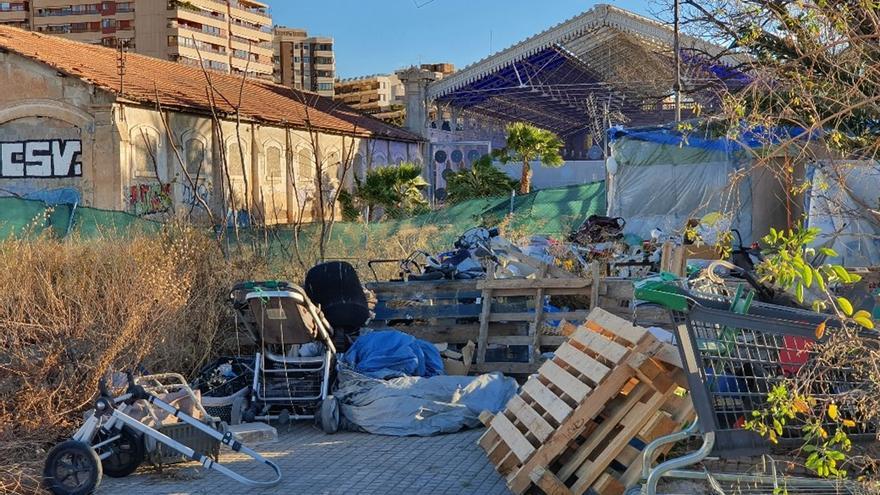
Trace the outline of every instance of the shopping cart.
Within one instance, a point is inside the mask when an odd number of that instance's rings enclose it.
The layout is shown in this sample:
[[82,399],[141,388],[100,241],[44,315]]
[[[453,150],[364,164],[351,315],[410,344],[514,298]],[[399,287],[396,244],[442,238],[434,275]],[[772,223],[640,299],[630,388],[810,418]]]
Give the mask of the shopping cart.
[[[646,460],[643,470],[644,486],[634,489],[632,493],[655,494],[660,477],[710,480],[748,484],[769,484],[784,489],[799,487],[808,491],[820,490],[824,493],[857,493],[857,488],[846,482],[777,476],[773,473],[758,475],[719,473],[681,469],[706,460],[709,456],[727,459],[770,454],[771,444],[754,432],[744,429],[744,423],[752,417],[752,411],[764,409],[768,393],[786,378],[793,377],[805,366],[812,366],[817,326],[826,320],[826,316],[803,310],[754,302],[739,290],[733,296],[689,292],[683,281],[660,277],[636,283],[635,295],[637,299],[661,305],[670,310],[675,327],[677,342],[698,420],[685,431],[658,439],[642,450]],[[836,369],[822,374],[812,394],[818,398],[840,394],[859,386],[846,369]],[[695,436],[702,436],[702,446],[696,451],[682,457],[672,459],[652,468],[649,461],[656,449]],[[784,428],[778,444],[781,448],[803,445],[804,432],[796,425],[790,424]],[[872,432],[861,430],[849,435],[853,439],[874,438]]]

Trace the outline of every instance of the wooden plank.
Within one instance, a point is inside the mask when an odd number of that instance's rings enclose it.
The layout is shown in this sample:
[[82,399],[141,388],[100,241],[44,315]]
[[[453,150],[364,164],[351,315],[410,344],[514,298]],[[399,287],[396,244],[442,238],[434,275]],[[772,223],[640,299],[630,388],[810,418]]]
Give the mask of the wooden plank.
[[[578,480],[572,487],[573,493],[583,493],[593,484],[602,472],[618,455],[650,418],[643,414],[631,411],[626,422],[627,426],[620,430],[611,441],[604,446],[602,452],[595,458],[590,466],[585,466],[577,472]],[[647,410],[656,410],[662,405],[666,398],[664,394],[655,394],[646,402]]]
[[414,320],[433,318],[457,318],[480,317],[482,306],[477,304],[461,304],[425,305],[405,306],[397,308],[391,308],[380,302],[376,306],[374,310],[375,314],[375,319],[382,320]]
[[619,362],[630,352],[628,348],[613,341],[606,337],[582,327],[576,330],[571,336],[571,339],[584,347],[613,363]]
[[624,447],[624,448],[621,452],[615,459],[620,464],[627,467],[639,461],[641,456],[642,452],[638,449],[629,444]]
[[642,346],[637,346],[624,363],[620,363],[618,367],[604,379],[600,385],[595,388],[590,398],[573,411],[567,422],[561,428],[557,428],[554,433],[533,456],[508,478],[508,484],[513,493],[522,493],[527,489],[530,483],[528,475],[533,469],[539,466],[548,466],[565,450],[573,439],[577,438],[606,405],[606,404],[634,374],[634,368],[638,367],[646,358],[641,354]]
[[533,377],[523,385],[522,390],[526,393],[552,416],[557,422],[562,423],[568,416],[573,409],[537,379]]
[[482,411],[478,417],[481,423],[485,426],[489,426],[493,417],[494,417],[494,414],[487,410],[486,411]]
[[622,495],[625,491],[626,487],[612,476],[604,472],[591,488],[598,495]]
[[[394,325],[394,329],[408,334],[420,339],[435,343],[465,344],[469,341],[476,341],[479,333],[479,324],[439,324],[435,325],[423,324],[412,324],[410,325]],[[488,330],[490,343],[494,343],[492,339],[503,339],[509,337],[521,336],[524,340],[521,345],[528,345],[529,341],[527,325],[522,323],[495,323],[490,325]],[[557,345],[561,342],[558,337],[555,341],[552,337],[546,345]],[[383,323],[372,327],[379,329],[385,329],[389,326]],[[496,343],[504,343],[500,341]]]
[[517,457],[521,461],[525,462],[534,451],[536,449],[532,445],[504,414],[497,414],[492,421],[491,426],[503,441]]
[[[499,313],[493,312],[489,318],[491,322],[533,321],[535,314],[531,312]],[[555,320],[584,321],[588,316],[589,311],[584,310],[580,311],[576,311],[552,313],[552,318]]]
[[592,284],[591,280],[580,278],[538,278],[534,279],[516,278],[510,278],[508,279],[482,280],[477,282],[477,289],[531,289],[533,294],[535,290],[542,288],[545,289],[584,289],[589,288]]
[[551,472],[543,467],[536,467],[529,475],[531,481],[547,495],[570,495],[571,493],[569,489]]
[[587,321],[587,326],[591,327],[595,325],[606,331],[619,337],[631,345],[635,345],[650,334],[645,328],[636,326],[625,320],[601,308],[596,308],[591,311]]
[[506,410],[510,412],[541,442],[547,439],[553,432],[553,427],[540,415],[518,395],[514,395],[506,406]]
[[396,282],[372,282],[365,284],[366,288],[378,294],[408,294],[406,295],[443,291],[449,292],[454,291],[477,291],[477,280],[437,280],[435,281],[418,281]]
[[597,429],[590,434],[588,441],[579,446],[576,451],[557,472],[558,477],[565,481],[582,467],[590,455],[607,441],[607,436],[617,428],[620,422],[636,405],[648,390],[646,386],[642,388],[616,404],[613,409],[609,410],[607,415]]
[[538,371],[539,367],[539,363],[523,363],[501,362],[485,362],[483,363],[476,363],[472,365],[469,371],[470,374],[478,374],[495,372],[499,372],[508,375],[530,375]]
[[566,370],[553,361],[548,361],[540,368],[540,374],[576,401],[580,403],[591,390],[591,388],[573,376]]
[[538,288],[535,300],[535,313],[533,322],[532,322],[530,331],[532,339],[530,353],[530,362],[534,363],[538,361],[540,353],[541,334],[543,330],[544,316],[544,288]]
[[482,303],[477,344],[477,356],[476,363],[480,364],[485,362],[485,358],[488,345],[488,341],[489,325],[490,321],[489,316],[491,312],[491,289],[482,291]]
[[599,281],[601,280],[600,275],[600,261],[593,261],[591,265],[591,269],[592,279],[598,282],[591,285],[590,299],[590,308],[593,309],[597,308],[599,303],[599,291],[600,285]]
[[488,428],[480,437],[476,443],[488,454],[498,442],[500,438],[497,433],[492,428]]
[[601,383],[611,369],[581,351],[568,344],[563,344],[555,351],[555,357],[560,359],[596,384]]

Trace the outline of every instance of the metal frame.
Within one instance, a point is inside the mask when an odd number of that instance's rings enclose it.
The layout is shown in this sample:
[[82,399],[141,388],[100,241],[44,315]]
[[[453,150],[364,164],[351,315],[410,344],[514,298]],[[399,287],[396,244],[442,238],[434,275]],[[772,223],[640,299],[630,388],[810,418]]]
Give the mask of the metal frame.
[[[95,411],[71,439],[86,444],[96,451],[120,439],[122,427],[127,427],[180,453],[187,458],[200,463],[206,468],[219,472],[246,486],[257,487],[270,487],[276,485],[282,478],[280,469],[277,465],[236,440],[231,432],[221,432],[207,425],[160,399],[148,390],[156,387],[163,388],[169,385],[160,383],[162,378],[183,378],[175,374],[140,377],[144,381],[154,378],[159,378],[159,385],[147,386],[130,386],[126,393],[116,398],[108,397],[104,388],[96,403]],[[208,455],[198,452],[128,415],[125,410],[137,400],[146,400],[151,407],[158,408],[172,415],[182,422],[188,424],[232,449],[268,466],[274,473],[274,478],[268,481],[255,480],[242,475],[211,459]],[[109,433],[108,438],[96,444],[92,443],[98,431]],[[102,461],[112,455],[112,450],[98,455]]]
[[[643,449],[642,493],[656,495],[658,481],[664,477],[750,484],[771,485],[775,488],[794,487],[827,490],[831,493],[859,493],[859,488],[854,482],[791,477],[776,473],[774,464],[770,475],[754,475],[735,473],[716,473],[683,469],[701,462],[709,456],[732,457],[743,455],[765,454],[769,451],[767,442],[754,433],[740,428],[732,428],[727,417],[724,422],[719,421],[719,413],[724,413],[728,398],[741,401],[734,409],[739,414],[748,407],[743,396],[755,395],[758,382],[769,384],[779,376],[762,376],[753,368],[748,368],[753,376],[741,380],[737,375],[735,383],[745,385],[744,389],[723,384],[716,373],[707,372],[707,354],[727,354],[717,360],[728,359],[741,365],[759,366],[773,360],[780,371],[791,365],[783,362],[780,351],[790,358],[792,349],[779,347],[786,337],[816,341],[815,327],[826,319],[823,315],[793,308],[755,303],[748,308],[748,314],[739,314],[730,310],[732,300],[718,295],[687,293],[687,311],[671,311],[675,323],[679,350],[688,380],[690,391],[698,417],[692,425],[683,431],[656,439]],[[657,448],[693,437],[702,437],[703,443],[697,450],[652,467],[651,461]],[[734,339],[715,341],[718,347],[712,348],[712,331],[722,334],[736,334]],[[788,436],[780,439],[781,444],[797,443],[797,431],[785,430]],[[799,353],[806,351],[795,346]]]
[[[265,413],[254,416],[259,420],[276,420],[280,418],[280,414],[271,414],[268,409],[274,406],[302,407],[300,403],[308,403],[326,400],[329,394],[330,376],[336,354],[336,349],[329,331],[331,326],[322,313],[318,311],[301,288],[290,285],[280,290],[252,290],[245,295],[245,303],[254,299],[279,298],[291,299],[298,305],[305,307],[317,326],[318,338],[327,348],[320,358],[291,357],[266,350],[255,355],[251,405]],[[283,379],[293,375],[307,375],[321,374],[320,393],[315,396],[294,397],[288,396],[273,396],[265,392],[264,387],[269,380],[268,374],[275,379]],[[295,420],[315,418],[315,414],[300,414],[295,411],[285,416]],[[283,364],[283,369],[272,369],[268,366],[269,362]],[[249,328],[254,338],[259,340],[259,328]],[[251,325],[246,319],[245,325]]]

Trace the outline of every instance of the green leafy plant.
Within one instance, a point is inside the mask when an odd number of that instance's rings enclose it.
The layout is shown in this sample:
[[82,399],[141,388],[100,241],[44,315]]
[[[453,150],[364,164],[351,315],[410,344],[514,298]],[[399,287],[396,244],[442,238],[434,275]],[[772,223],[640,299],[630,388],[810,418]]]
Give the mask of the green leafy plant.
[[354,220],[359,216],[359,212],[367,207],[372,214],[380,206],[384,211],[385,215],[395,218],[422,213],[428,211],[429,205],[423,191],[429,184],[421,177],[421,169],[418,165],[410,163],[403,163],[398,166],[390,166],[377,168],[369,171],[364,179],[355,178],[355,186],[353,191],[344,197],[340,197],[343,209],[343,216],[347,215]]
[[[870,330],[874,328],[870,313],[862,310],[855,312],[852,303],[847,299],[834,294],[831,286],[851,284],[859,281],[860,277],[839,265],[826,263],[815,267],[807,260],[816,256],[816,250],[810,247],[820,233],[820,229],[799,227],[785,231],[772,230],[762,239],[769,255],[756,267],[762,281],[772,283],[786,290],[793,290],[798,301],[804,303],[808,289],[813,289],[814,298],[811,302],[813,309],[839,321],[843,330],[852,327]],[[786,426],[793,421],[800,421],[804,443],[801,450],[808,455],[804,465],[822,477],[839,478],[847,476],[847,471],[842,467],[852,446],[846,430],[856,426],[856,421],[843,417],[836,402],[820,401],[808,393],[796,391],[792,386],[795,382],[783,382],[768,393],[766,409],[752,411],[752,418],[744,423],[744,428],[754,431],[776,444]],[[826,335],[827,321],[819,324],[815,330],[816,338],[822,340]],[[831,248],[819,248],[819,253],[831,259],[839,256]],[[827,431],[833,426],[833,435]],[[810,390],[809,386],[802,389]]]
[[507,128],[507,146],[495,154],[504,165],[513,161],[522,163],[522,172],[520,182],[520,194],[527,194],[531,191],[531,162],[538,159],[544,167],[559,167],[565,163],[560,154],[560,150],[563,146],[563,142],[553,133],[522,122],[510,124]]
[[506,174],[494,166],[491,156],[485,155],[474,162],[472,168],[453,172],[446,178],[448,198],[449,203],[456,203],[467,200],[477,198],[499,196],[509,194],[518,187],[518,182],[509,178]]

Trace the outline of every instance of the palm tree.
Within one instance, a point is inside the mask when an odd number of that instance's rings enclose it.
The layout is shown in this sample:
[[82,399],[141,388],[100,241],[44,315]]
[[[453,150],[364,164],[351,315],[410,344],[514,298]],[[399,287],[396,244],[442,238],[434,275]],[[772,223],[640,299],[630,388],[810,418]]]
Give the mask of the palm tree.
[[522,163],[522,173],[520,183],[520,194],[526,194],[530,193],[532,173],[530,163],[534,160],[539,160],[546,167],[560,167],[564,162],[560,154],[560,150],[563,145],[562,141],[553,133],[522,122],[518,122],[508,125],[507,130],[507,146],[496,154],[501,161],[506,164],[512,161],[518,161]]
[[428,210],[429,206],[423,192],[428,184],[421,176],[421,167],[411,163],[402,163],[397,166],[380,167],[369,171],[364,179],[355,178],[355,187],[353,192],[342,199],[344,212],[350,216],[362,207],[368,207],[372,213],[380,205],[384,210],[386,215],[392,218],[397,218],[408,215],[417,214]]
[[503,172],[494,166],[490,155],[484,155],[479,159],[475,161],[471,169],[465,169],[451,173],[446,180],[446,187],[448,195],[447,201],[452,204],[467,200],[477,198],[507,195],[518,186],[517,181],[511,179]]

